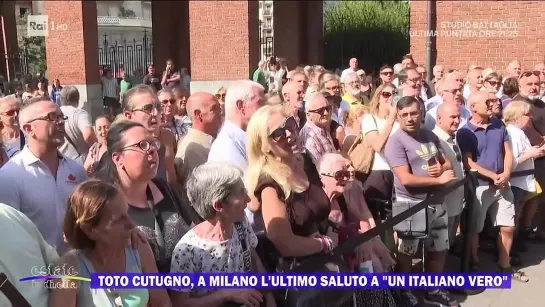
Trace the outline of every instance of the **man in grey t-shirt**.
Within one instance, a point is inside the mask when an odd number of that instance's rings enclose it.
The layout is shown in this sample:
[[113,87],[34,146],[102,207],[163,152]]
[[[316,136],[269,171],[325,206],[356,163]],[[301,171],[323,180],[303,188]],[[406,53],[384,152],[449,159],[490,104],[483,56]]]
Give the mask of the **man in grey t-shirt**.
[[89,114],[85,110],[77,108],[78,106],[80,97],[79,92],[75,86],[66,86],[62,88],[60,95],[61,101],[61,105],[60,109],[67,118],[65,122],[65,133],[66,131],[65,141],[59,148],[59,150],[63,155],[67,157],[83,163],[89,149],[97,140],[95,133],[90,122]]
[[[387,160],[394,174],[394,185],[397,199],[393,206],[408,207],[415,205],[437,191],[437,189],[455,178],[449,161],[444,156],[438,137],[422,126],[422,120],[421,103],[414,97],[406,96],[397,101],[397,114],[400,127],[388,140],[384,153]],[[428,235],[426,241],[426,271],[433,273],[439,273],[443,272],[446,253],[449,247],[448,232],[448,214],[442,201],[437,204],[431,205],[427,210]],[[399,271],[405,273],[411,272],[412,258],[418,249],[419,239],[398,233],[399,245],[397,262]],[[423,301],[430,305],[458,306],[457,300],[452,299],[446,290],[438,289],[429,289]],[[419,306],[419,300],[409,290],[401,292],[407,306]],[[418,220],[413,216],[413,224]]]

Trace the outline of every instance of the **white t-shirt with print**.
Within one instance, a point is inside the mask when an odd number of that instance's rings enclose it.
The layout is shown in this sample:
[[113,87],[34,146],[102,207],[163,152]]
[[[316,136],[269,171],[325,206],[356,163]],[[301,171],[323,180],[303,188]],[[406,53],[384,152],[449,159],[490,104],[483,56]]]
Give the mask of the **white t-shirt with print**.
[[[362,124],[361,129],[364,136],[368,133],[372,131],[380,131],[388,123],[386,119],[382,119],[377,117],[370,114],[365,114],[362,120]],[[373,165],[371,170],[391,170],[384,156],[383,152],[375,152],[374,157]],[[389,137],[399,128],[399,124],[395,121],[392,128]]]
[[[173,252],[171,267],[171,273],[238,273],[245,272],[244,265],[243,249],[235,226],[233,225],[232,235],[230,239],[223,241],[213,241],[201,238],[191,229],[183,236],[177,244]],[[248,220],[245,218],[242,224],[245,231],[247,244],[249,251],[255,250],[258,242],[257,238],[249,224]],[[189,290],[192,296],[202,296],[214,291],[207,289],[201,289],[196,288]]]
[[[522,130],[514,125],[508,124],[506,128],[508,133],[514,157],[513,166],[513,172],[518,171],[529,170],[534,169],[534,163],[533,159],[529,159],[519,164],[517,163],[517,159],[523,154],[531,148],[531,144],[528,138]],[[516,177],[511,177],[510,181],[511,185],[530,192],[536,192],[536,187],[534,178],[533,174],[528,176]]]

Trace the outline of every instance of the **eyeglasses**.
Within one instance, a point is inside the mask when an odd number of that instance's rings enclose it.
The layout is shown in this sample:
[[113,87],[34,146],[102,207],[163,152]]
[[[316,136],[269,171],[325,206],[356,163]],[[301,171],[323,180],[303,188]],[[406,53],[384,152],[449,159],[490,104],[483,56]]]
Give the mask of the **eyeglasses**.
[[176,100],[175,99],[172,99],[168,100],[161,100],[161,103],[167,105],[165,104],[170,104],[172,105],[176,103]]
[[383,71],[385,72],[380,72],[381,75],[386,75],[390,76],[393,75],[393,71]]
[[497,86],[500,82],[492,80],[486,80],[486,82],[493,86]]
[[286,130],[287,130],[292,134],[297,134],[298,132],[298,125],[294,117],[291,116],[286,118],[281,126],[270,133],[269,137],[270,137],[276,142],[278,142],[282,140],[287,138]]
[[121,151],[124,151],[132,147],[136,147],[143,151],[147,153],[153,148],[153,149],[157,150],[159,149],[161,145],[159,141],[155,140],[143,140],[139,142],[129,145],[126,146],[121,149]]
[[331,113],[332,109],[332,107],[331,105],[327,105],[327,106],[322,107],[318,109],[312,110],[308,110],[308,112],[318,114],[322,116],[324,116],[324,115],[327,110],[327,113]]
[[340,86],[334,86],[332,87],[326,87],[327,90],[332,91],[338,91],[340,90]]
[[450,94],[455,95],[461,93],[461,90],[459,89],[449,89],[451,90],[446,89],[442,91],[446,93],[452,93]]
[[65,114],[60,114],[55,112],[51,112],[44,116],[36,118],[32,120],[28,121],[28,123],[32,123],[32,122],[40,120],[44,120],[53,123],[59,123],[57,124],[63,123],[69,118],[63,115]]
[[495,98],[496,99],[488,99],[484,102],[488,105],[492,105],[497,104],[499,103],[499,99]]
[[386,99],[387,99],[398,93],[394,91],[392,92],[381,92],[381,96]]
[[321,175],[328,177],[333,178],[338,181],[346,180],[351,178],[354,177],[355,173],[354,171],[342,170],[340,170],[333,173],[321,173]]
[[154,110],[158,112],[159,113],[161,113],[162,109],[161,105],[158,103],[149,103],[151,104],[147,104],[139,108],[135,108],[131,110],[134,112],[135,111],[140,111],[144,112],[148,114],[152,114]]
[[421,81],[423,79],[419,77],[418,78],[408,79],[407,80],[412,82],[416,84],[417,83]]
[[225,93],[223,94],[216,94],[215,97],[217,100],[225,100],[226,95]]
[[536,77],[540,77],[540,72],[538,71],[525,71],[527,72],[523,72],[519,77],[519,80],[524,77],[529,77],[533,75],[538,76]]
[[5,116],[9,116],[11,117],[19,114],[20,110],[21,109],[14,109],[12,110],[8,110],[10,111],[0,113],[1,114]]
[[417,118],[420,114],[420,111],[415,111],[413,112],[403,113],[399,113],[399,115],[402,119],[406,120],[410,118],[413,119]]

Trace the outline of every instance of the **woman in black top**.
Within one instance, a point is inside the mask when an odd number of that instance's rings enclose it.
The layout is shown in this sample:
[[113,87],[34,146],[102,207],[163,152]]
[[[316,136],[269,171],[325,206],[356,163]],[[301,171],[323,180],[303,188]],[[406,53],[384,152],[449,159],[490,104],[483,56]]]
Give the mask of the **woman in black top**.
[[122,121],[111,126],[107,136],[107,145],[108,151],[103,156],[95,176],[100,179],[114,183],[123,191],[129,204],[129,215],[137,225],[148,237],[160,272],[169,272],[172,253],[175,246],[180,239],[188,230],[192,221],[198,220],[196,216],[191,214],[187,207],[182,206],[176,195],[165,181],[154,179],[158,166],[158,152],[159,144],[141,124],[128,121]]

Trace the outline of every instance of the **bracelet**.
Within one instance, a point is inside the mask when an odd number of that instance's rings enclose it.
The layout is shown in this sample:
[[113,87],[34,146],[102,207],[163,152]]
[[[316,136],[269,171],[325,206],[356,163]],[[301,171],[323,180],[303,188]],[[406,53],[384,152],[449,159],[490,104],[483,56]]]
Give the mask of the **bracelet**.
[[321,248],[320,252],[321,252],[327,249],[327,243],[323,237],[316,237],[318,238],[314,238],[316,239],[320,242],[321,246]]
[[333,243],[331,239],[332,238],[330,238],[326,236],[322,236],[322,239],[326,242],[326,246],[325,251],[328,252],[332,251],[333,249]]

